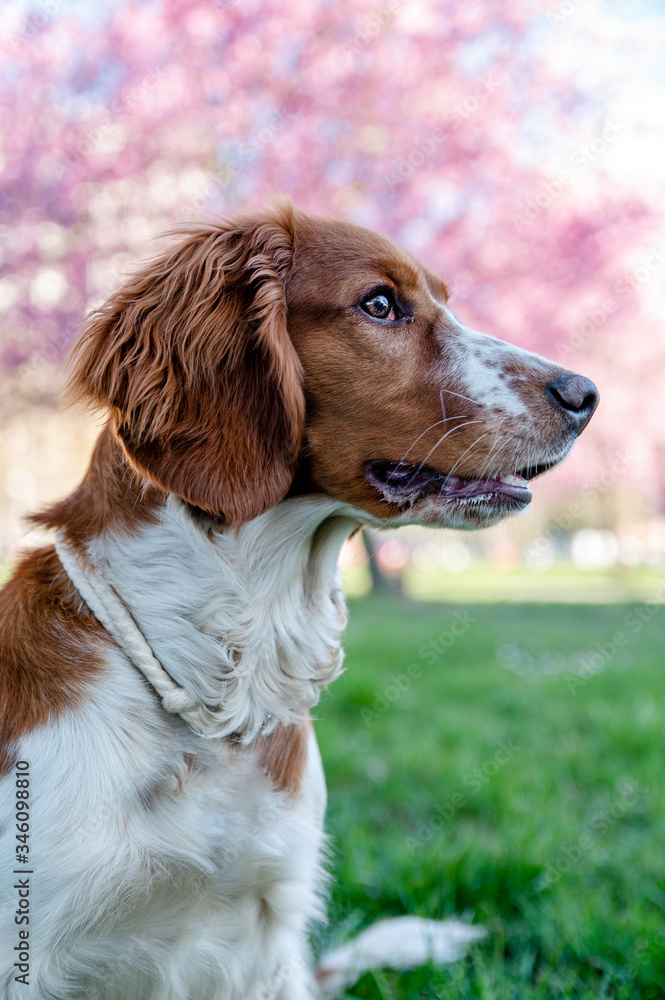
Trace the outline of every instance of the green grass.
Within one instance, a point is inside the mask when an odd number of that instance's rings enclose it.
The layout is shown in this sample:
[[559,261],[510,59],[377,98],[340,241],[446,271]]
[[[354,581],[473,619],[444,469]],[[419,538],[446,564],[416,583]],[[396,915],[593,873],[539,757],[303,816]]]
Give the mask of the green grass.
[[[616,566],[610,570],[584,570],[562,560],[545,571],[530,570],[522,566],[501,569],[485,561],[478,561],[457,574],[442,567],[427,569],[408,566],[400,579],[406,595],[416,600],[445,601],[455,603],[471,601],[492,603],[497,601],[549,603],[617,603],[644,600],[654,597],[662,603],[665,599],[665,575],[660,567],[645,566],[635,567]],[[371,590],[371,576],[367,565],[344,568],[345,587],[351,596],[363,596]]]
[[481,563],[472,566],[460,573],[451,573],[441,569],[435,570],[409,569],[404,576],[404,583],[407,593],[414,599],[458,602],[468,600],[488,602],[505,601],[517,602],[608,603],[648,599],[653,596],[662,602],[665,598],[665,575],[660,568],[646,567],[633,568],[617,567],[611,570],[582,570],[569,563],[559,562],[543,573],[518,567],[506,571]]
[[[457,913],[486,927],[489,934],[464,961],[444,969],[429,967],[406,974],[368,973],[347,996],[377,998],[484,998],[665,998],[665,725],[665,608],[644,607],[645,622],[631,616],[633,606],[432,604],[374,595],[351,603],[345,675],[333,685],[319,707],[317,730],[329,786],[328,828],[332,838],[333,888],[326,944],[340,941],[378,918],[406,913],[441,919]],[[427,652],[422,644],[446,633],[456,614],[468,612],[475,619],[447,650]],[[622,648],[614,656],[608,643],[620,629]],[[584,668],[597,643],[607,650]]]

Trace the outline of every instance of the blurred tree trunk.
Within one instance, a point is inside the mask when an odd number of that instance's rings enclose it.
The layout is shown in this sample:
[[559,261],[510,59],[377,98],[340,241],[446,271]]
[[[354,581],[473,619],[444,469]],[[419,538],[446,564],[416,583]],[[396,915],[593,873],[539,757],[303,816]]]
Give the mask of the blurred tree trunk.
[[376,557],[376,545],[374,539],[369,533],[366,528],[362,528],[362,540],[367,553],[369,567],[372,579],[373,589],[382,592],[390,592],[402,595],[403,591],[401,579],[399,575],[391,576],[382,571],[378,564]]

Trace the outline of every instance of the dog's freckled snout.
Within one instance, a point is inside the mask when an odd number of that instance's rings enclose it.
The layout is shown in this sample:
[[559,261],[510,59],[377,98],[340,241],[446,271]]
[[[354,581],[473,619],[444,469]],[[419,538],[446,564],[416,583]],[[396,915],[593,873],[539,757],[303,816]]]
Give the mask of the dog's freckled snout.
[[553,381],[547,385],[545,390],[553,403],[557,408],[565,410],[569,420],[578,435],[586,426],[594,412],[599,402],[599,393],[594,383],[588,378],[569,372],[563,372]]

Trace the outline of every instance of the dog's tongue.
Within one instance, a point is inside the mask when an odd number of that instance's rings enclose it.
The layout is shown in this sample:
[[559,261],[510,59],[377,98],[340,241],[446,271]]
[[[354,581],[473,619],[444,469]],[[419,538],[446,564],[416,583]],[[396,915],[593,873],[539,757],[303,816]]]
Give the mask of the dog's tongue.
[[532,495],[526,479],[518,474],[502,476],[498,479],[478,480],[461,479],[455,476],[444,477],[442,483],[442,491],[444,495],[461,499],[471,498],[487,494],[497,494],[523,500],[530,500]]
[[382,492],[386,498],[394,501],[411,499],[425,492],[438,492],[443,496],[452,499],[467,500],[500,496],[517,499],[527,503],[531,500],[532,495],[525,478],[517,474],[507,475],[494,479],[477,480],[465,479],[452,475],[448,475],[426,467],[418,467],[378,460],[366,463],[365,474],[370,483]]

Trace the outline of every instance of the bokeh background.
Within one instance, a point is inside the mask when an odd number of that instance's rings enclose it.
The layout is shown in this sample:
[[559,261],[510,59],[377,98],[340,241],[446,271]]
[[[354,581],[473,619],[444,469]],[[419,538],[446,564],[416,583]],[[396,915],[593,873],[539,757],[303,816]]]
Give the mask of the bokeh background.
[[538,484],[532,510],[517,522],[469,539],[403,534],[376,554],[385,571],[404,574],[407,590],[418,570],[460,572],[481,560],[499,571],[520,566],[538,575],[560,562],[584,570],[617,571],[660,564],[665,557],[665,482],[659,398],[665,360],[663,195],[665,191],[662,57],[665,22],[660,4],[582,0],[454,3],[436,0],[305,2],[278,0],[167,0],[132,4],[117,0],[48,0],[34,4],[6,0],[2,8],[0,64],[2,87],[0,340],[2,445],[0,453],[0,554],[8,555],[22,538],[21,513],[69,487],[80,473],[94,430],[86,418],[57,410],[64,360],[85,311],[100,303],[137,259],[151,252],[151,240],[182,220],[210,218],[286,190],[300,206],[375,227],[399,242],[451,282],[456,310],[468,324],[518,343],[592,377],[601,389],[603,406],[567,464]]
[[477,535],[409,529],[368,534],[345,547],[341,561],[353,603],[348,672],[321,708],[320,734],[331,782],[331,829],[338,848],[333,913],[342,932],[389,912],[465,913],[492,931],[465,965],[400,978],[366,976],[354,996],[665,997],[665,883],[656,845],[665,832],[661,772],[665,563],[665,453],[662,434],[665,355],[665,62],[665,12],[660,2],[577,0],[167,0],[130,3],[125,0],[4,0],[0,17],[0,555],[7,567],[21,546],[39,541],[22,526],[22,515],[71,489],[83,472],[99,425],[88,415],[59,407],[65,359],[85,312],[98,304],[173,224],[229,213],[283,190],[305,209],[344,217],[386,233],[448,280],[457,313],[471,326],[518,343],[595,379],[602,404],[569,460],[536,484],[532,508],[518,519]]

